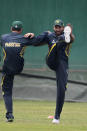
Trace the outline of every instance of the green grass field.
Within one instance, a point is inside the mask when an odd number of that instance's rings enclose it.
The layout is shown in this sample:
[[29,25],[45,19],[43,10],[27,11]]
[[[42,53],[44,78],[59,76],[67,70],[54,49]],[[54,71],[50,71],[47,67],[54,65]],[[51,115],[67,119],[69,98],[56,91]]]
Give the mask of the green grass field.
[[5,109],[4,104],[2,100],[0,100],[0,131],[87,131],[87,103],[69,103],[65,102],[63,110],[61,116],[60,124],[54,125],[56,124],[52,124],[51,119],[48,119],[49,114],[50,115],[54,115],[55,107],[55,102],[41,101],[29,101],[15,100],[14,103],[14,113],[15,119],[13,123],[9,123],[5,122]]

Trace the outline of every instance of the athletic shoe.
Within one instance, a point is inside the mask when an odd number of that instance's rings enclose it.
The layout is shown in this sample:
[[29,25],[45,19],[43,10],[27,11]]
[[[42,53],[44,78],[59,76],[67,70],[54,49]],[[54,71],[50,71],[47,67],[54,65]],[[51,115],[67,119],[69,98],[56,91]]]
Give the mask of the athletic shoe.
[[52,122],[54,124],[59,124],[60,123],[59,119],[55,119],[55,117]]
[[70,38],[71,30],[70,26],[66,26],[64,29],[65,42],[68,43],[70,43]]
[[7,122],[13,122],[14,118],[13,114],[11,113],[6,113]]

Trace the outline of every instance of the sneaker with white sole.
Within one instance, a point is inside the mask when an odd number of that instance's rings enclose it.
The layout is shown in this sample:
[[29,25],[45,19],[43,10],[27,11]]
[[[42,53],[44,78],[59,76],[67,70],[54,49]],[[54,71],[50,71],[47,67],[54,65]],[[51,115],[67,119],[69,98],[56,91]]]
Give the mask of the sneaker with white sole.
[[71,28],[70,26],[65,26],[64,31],[65,41],[66,43],[70,43],[70,40]]
[[60,123],[59,119],[55,119],[55,117],[52,121],[53,124],[59,124]]
[[7,118],[6,122],[13,122],[14,118],[13,114],[11,113],[6,113],[6,118]]

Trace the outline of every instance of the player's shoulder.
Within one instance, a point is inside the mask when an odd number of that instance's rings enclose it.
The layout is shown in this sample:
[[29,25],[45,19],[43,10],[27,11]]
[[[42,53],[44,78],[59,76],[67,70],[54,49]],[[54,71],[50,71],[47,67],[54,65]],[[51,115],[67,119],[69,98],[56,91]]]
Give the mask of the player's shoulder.
[[3,34],[2,36],[1,34],[1,39],[3,39],[7,38],[10,34]]
[[45,34],[48,36],[52,36],[53,34],[53,32],[49,31],[45,31]]

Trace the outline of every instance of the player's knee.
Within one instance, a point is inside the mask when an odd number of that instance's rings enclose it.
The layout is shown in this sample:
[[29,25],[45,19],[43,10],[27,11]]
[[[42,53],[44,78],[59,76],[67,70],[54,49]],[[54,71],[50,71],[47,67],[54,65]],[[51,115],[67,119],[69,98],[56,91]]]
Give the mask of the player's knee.
[[55,72],[57,67],[56,61],[48,57],[47,59],[46,57],[46,63],[50,69],[54,70]]

